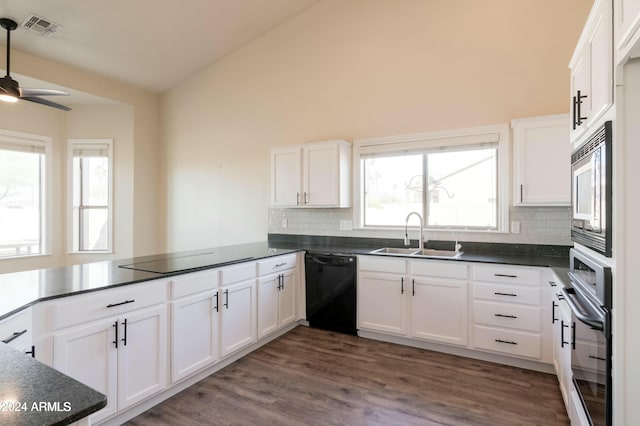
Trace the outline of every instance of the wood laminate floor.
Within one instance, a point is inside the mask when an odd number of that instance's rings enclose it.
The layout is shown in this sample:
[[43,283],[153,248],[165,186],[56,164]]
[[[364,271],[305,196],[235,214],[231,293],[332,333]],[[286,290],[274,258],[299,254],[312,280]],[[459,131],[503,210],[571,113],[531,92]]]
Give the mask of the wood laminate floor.
[[569,425],[556,376],[507,366],[299,326],[293,330],[130,421],[129,426],[190,425],[492,425]]

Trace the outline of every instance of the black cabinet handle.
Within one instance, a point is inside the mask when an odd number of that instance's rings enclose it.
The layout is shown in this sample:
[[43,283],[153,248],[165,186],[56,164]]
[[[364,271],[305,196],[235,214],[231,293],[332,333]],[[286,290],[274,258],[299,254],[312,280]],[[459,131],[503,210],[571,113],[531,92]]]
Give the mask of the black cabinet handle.
[[105,307],[110,308],[126,304],[133,303],[136,301],[133,299],[131,300],[125,300],[125,301],[113,304],[110,304]]
[[552,324],[556,324],[554,323],[559,319],[555,317],[555,308],[560,306],[554,302],[556,301],[552,301],[552,315],[551,313],[552,319]]
[[125,319],[123,320],[124,330],[124,336],[122,340],[125,347],[127,344],[127,319]]
[[548,282],[551,287],[555,287],[558,285],[553,281],[548,281]]
[[284,274],[281,274],[279,278],[280,278],[280,290],[284,290]]
[[509,293],[498,292],[494,292],[495,295],[507,296],[512,297],[517,297],[517,294]]
[[2,342],[7,344],[18,338],[26,333],[27,333],[27,329],[24,330],[20,332],[15,332],[10,336],[2,341]]
[[118,348],[118,323],[117,319],[113,325],[112,325],[115,329],[115,339],[112,343],[114,344],[116,349]]
[[507,344],[513,345],[517,345],[517,342],[512,341],[508,341],[500,339],[495,339],[495,342]]
[[412,295],[415,296],[415,279],[412,279]]
[[296,192],[296,205],[299,206],[300,204],[300,193],[298,192]]
[[575,130],[578,125],[577,114],[578,107],[577,98],[576,96],[573,96],[572,101],[572,107],[573,105],[572,114],[572,129]]
[[226,290],[224,291],[225,295],[225,300],[224,305],[226,308],[227,310],[229,307],[229,297],[228,290]]
[[497,317],[509,318],[516,319],[517,317],[518,316],[510,315],[501,314],[495,313],[497,314],[493,314]]
[[215,296],[215,306],[214,308],[216,312],[219,312],[219,293],[220,292],[216,291]]
[[561,329],[560,327],[561,334],[560,338],[561,342],[561,347],[563,348],[565,344],[568,344],[568,342],[565,342],[564,339],[564,328],[569,326],[564,324],[564,321],[561,321]]
[[32,357],[33,358],[37,357],[36,356],[35,346],[33,344],[31,347],[31,351],[26,351],[25,354],[30,354]]
[[572,328],[572,333],[571,346],[573,350],[575,350],[576,340],[576,334],[575,329],[576,325],[574,321],[572,324],[571,330]]
[[303,196],[304,205],[307,205],[308,203],[308,194],[309,193],[305,192],[304,191]]
[[589,355],[588,358],[602,361],[606,361],[606,359],[598,356],[593,355]]
[[581,91],[579,89],[577,92],[576,104],[577,108],[577,118],[576,122],[577,126],[579,126],[583,124],[583,120],[587,120],[587,117],[582,117],[581,107],[582,103],[582,99],[587,98],[587,95],[581,95]]
[[523,200],[523,186],[525,185],[521,184],[520,187],[520,201],[522,204]]
[[499,277],[515,278],[519,277],[517,275],[503,274],[495,273],[494,276]]
[[401,294],[404,294],[404,279],[402,276],[401,281]]

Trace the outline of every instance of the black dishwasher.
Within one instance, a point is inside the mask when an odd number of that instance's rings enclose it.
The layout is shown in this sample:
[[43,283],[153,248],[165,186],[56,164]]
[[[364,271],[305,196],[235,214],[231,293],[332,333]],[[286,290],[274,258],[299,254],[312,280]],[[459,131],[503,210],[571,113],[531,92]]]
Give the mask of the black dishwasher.
[[306,285],[306,302],[307,318],[310,327],[318,328],[356,335],[356,278],[357,272],[355,256],[308,252],[305,257]]

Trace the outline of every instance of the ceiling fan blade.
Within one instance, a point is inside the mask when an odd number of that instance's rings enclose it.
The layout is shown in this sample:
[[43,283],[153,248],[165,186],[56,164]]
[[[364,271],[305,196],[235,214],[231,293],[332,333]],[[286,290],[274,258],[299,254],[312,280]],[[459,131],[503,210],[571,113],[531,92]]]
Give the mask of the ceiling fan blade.
[[20,88],[21,97],[45,96],[68,96],[68,93],[60,90],[50,89],[40,89],[24,88]]
[[64,105],[59,104],[42,98],[28,96],[26,97],[21,97],[20,99],[28,101],[55,108],[66,111],[70,111],[72,109],[71,108]]

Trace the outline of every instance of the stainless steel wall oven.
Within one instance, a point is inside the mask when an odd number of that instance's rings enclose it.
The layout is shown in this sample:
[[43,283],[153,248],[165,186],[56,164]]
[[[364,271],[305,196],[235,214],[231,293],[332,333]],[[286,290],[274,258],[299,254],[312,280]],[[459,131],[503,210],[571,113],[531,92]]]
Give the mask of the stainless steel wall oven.
[[571,234],[572,240],[598,252],[608,257],[612,257],[612,121],[607,121],[584,143],[571,154],[572,182],[572,221]]
[[562,290],[572,312],[572,325],[562,325],[568,329],[562,332],[572,333],[571,343],[573,347],[571,365],[574,386],[579,396],[588,419],[593,426],[612,425],[612,335],[611,331],[612,291],[611,269],[581,252],[571,249],[570,258],[570,285]]

